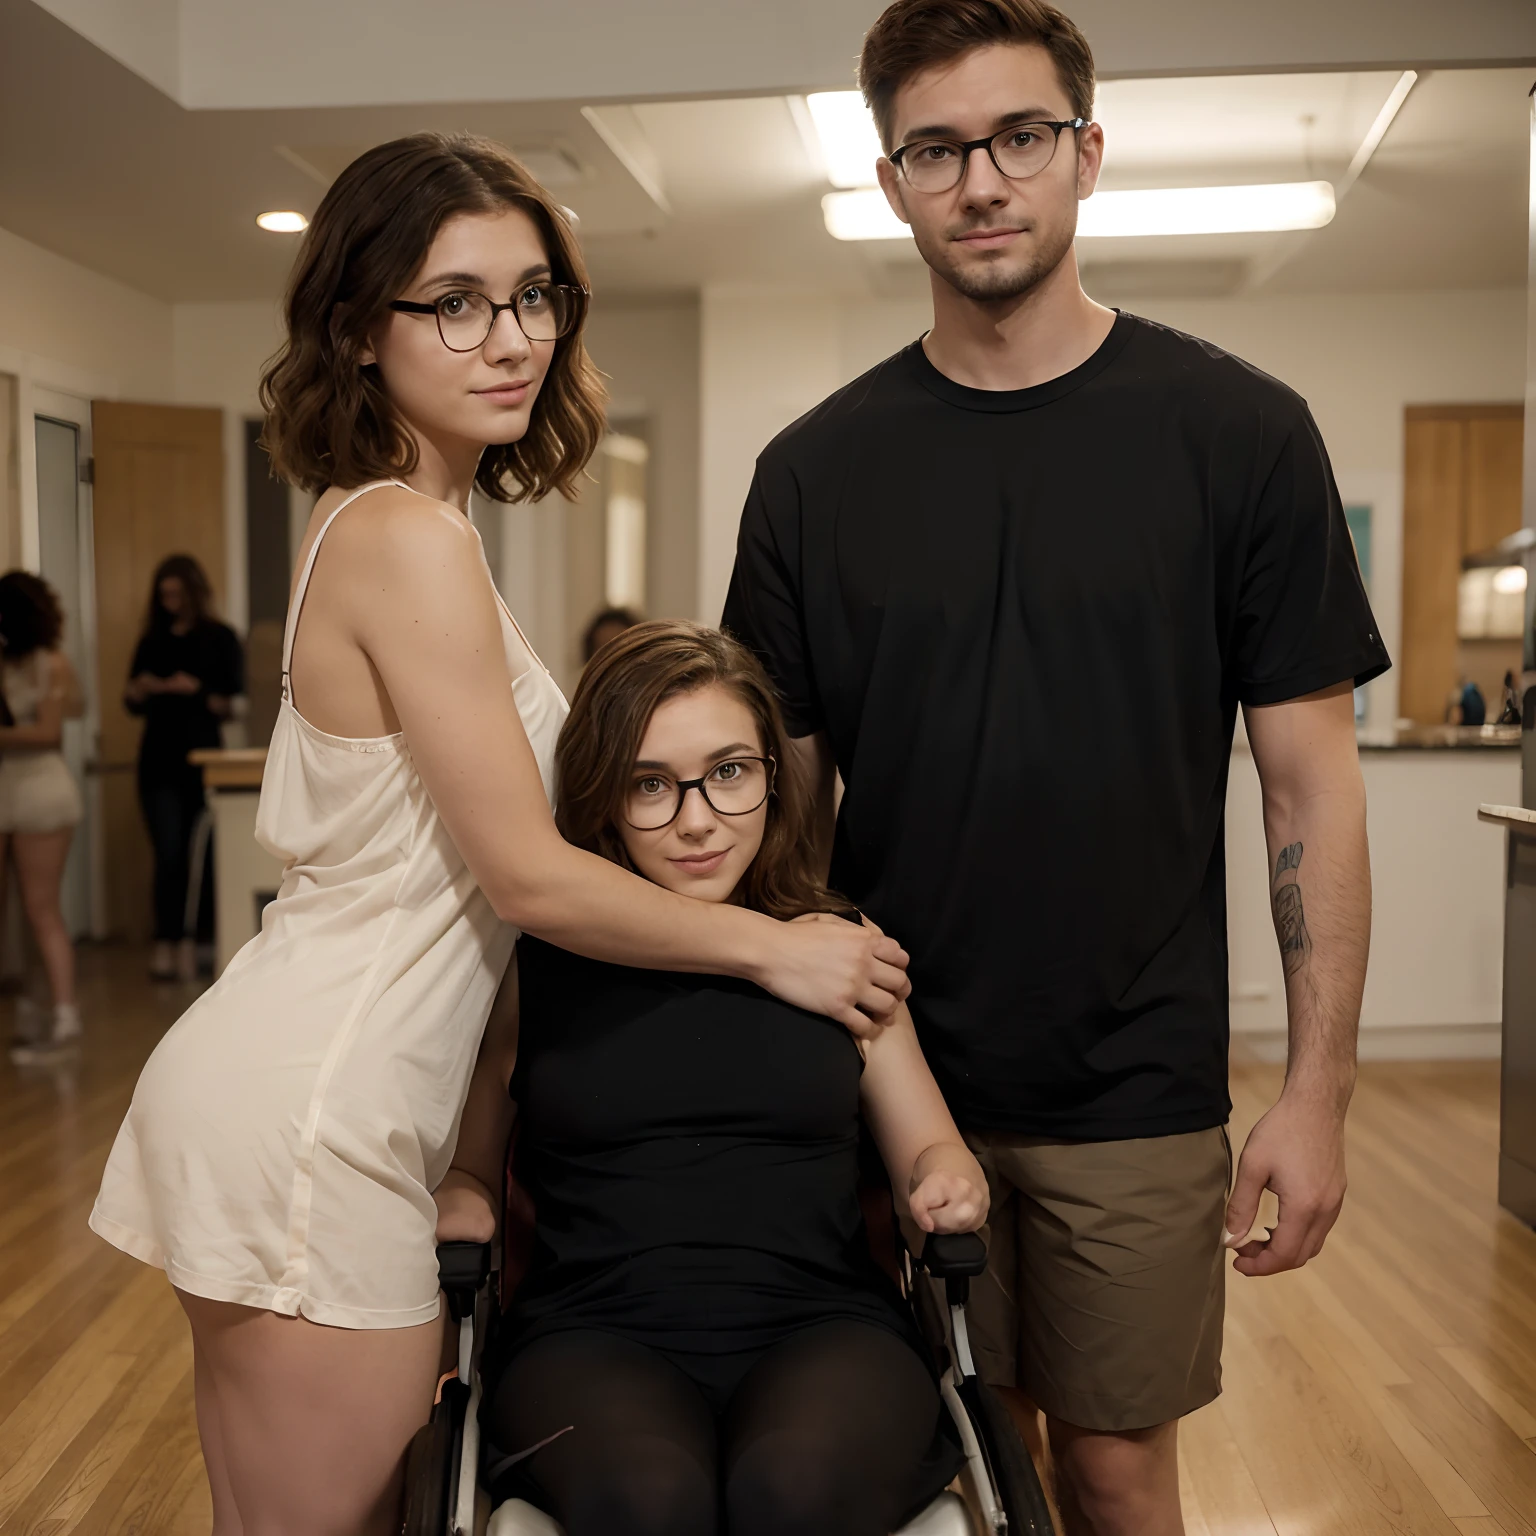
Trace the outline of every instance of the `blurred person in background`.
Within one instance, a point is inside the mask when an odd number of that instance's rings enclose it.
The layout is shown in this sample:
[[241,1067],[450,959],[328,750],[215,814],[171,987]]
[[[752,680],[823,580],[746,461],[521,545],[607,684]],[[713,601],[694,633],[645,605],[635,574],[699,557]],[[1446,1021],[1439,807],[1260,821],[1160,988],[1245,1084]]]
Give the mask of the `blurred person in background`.
[[588,623],[582,637],[582,660],[584,666],[591,661],[598,651],[619,635],[642,622],[642,616],[630,607],[612,606],[599,610]]
[[82,1032],[75,991],[73,946],[60,905],[62,875],[75,828],[84,816],[81,795],[61,753],[63,721],[82,714],[82,700],[74,669],[60,648],[64,620],[57,596],[40,577],[15,569],[0,577],[0,679],[5,705],[0,722],[0,869],[8,854],[14,862],[23,905],[46,970],[52,1006],[51,1020],[45,1029],[25,999],[18,1003],[18,1030],[10,1055],[18,1062],[40,1061],[71,1047]]
[[145,626],[133,657],[123,703],[129,712],[145,719],[137,767],[140,804],[153,847],[154,944],[150,975],[157,980],[190,979],[198,972],[198,947],[211,948],[213,933],[212,858],[203,861],[195,934],[187,934],[192,841],[205,803],[201,770],[187,761],[191,751],[221,746],[221,724],[231,716],[234,698],[243,692],[243,653],[236,632],[213,616],[212,588],[202,566],[190,555],[174,554],[162,561],[153,578]]

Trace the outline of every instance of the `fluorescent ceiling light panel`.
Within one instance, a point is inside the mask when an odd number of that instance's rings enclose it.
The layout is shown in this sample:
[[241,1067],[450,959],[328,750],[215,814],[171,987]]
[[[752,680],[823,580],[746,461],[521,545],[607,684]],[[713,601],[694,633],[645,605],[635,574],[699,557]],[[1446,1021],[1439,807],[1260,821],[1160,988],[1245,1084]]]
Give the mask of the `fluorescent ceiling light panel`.
[[[1078,234],[1091,238],[1272,232],[1320,228],[1332,220],[1335,208],[1333,189],[1326,181],[1218,187],[1178,188],[1099,192],[1079,206]],[[848,241],[910,238],[910,230],[891,210],[882,192],[877,188],[828,192],[822,200],[825,227],[836,239]]]
[[1089,238],[1221,234],[1315,229],[1327,225],[1335,215],[1335,198],[1332,186],[1324,181],[1229,186],[1100,191],[1079,206],[1078,234]]
[[822,199],[824,224],[829,234],[841,241],[857,241],[911,238],[910,229],[891,210],[882,191],[876,187],[827,193]]
[[837,188],[875,187],[877,183],[875,163],[884,154],[873,119],[859,91],[830,91],[809,94],[806,101],[819,141],[828,180]]

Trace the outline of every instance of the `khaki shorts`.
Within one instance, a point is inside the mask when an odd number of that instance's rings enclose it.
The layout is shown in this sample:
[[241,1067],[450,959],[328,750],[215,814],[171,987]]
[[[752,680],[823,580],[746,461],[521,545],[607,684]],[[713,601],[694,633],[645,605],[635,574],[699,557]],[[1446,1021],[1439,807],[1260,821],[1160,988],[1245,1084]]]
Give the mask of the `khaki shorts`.
[[1079,1427],[1108,1432],[1145,1428],[1182,1417],[1219,1395],[1224,1298],[1224,1213],[1233,1164],[1226,1130],[1220,1127],[1194,1133],[1110,1142],[1069,1142],[999,1133],[967,1135],[990,1185],[989,1270],[973,1284],[968,1314],[970,1339],[981,1376],[994,1384],[1021,1387],[1047,1414]]

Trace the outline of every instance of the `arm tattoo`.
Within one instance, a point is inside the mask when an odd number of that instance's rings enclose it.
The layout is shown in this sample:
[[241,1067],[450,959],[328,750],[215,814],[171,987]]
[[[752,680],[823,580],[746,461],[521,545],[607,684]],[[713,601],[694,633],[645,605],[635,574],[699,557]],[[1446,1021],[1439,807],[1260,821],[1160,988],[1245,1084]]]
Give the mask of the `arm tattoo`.
[[[1293,975],[1303,967],[1310,955],[1312,944],[1306,923],[1299,881],[1299,868],[1303,853],[1303,843],[1296,842],[1283,849],[1277,859],[1272,894],[1273,914],[1284,970],[1287,976]],[[1281,877],[1290,872],[1294,878],[1282,882]]]

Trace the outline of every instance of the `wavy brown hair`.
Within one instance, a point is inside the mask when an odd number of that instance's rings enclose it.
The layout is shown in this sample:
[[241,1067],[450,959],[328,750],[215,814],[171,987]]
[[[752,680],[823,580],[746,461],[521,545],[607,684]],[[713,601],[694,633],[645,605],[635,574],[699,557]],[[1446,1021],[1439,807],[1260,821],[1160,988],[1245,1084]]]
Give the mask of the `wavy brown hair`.
[[744,879],[744,905],[781,920],[819,911],[857,918],[853,907],[819,880],[811,831],[811,799],[788,739],[775,693],[759,661],[747,648],[718,630],[685,621],[654,621],[634,626],[604,646],[581,676],[556,752],[556,822],[566,840],[633,871],[618,825],[639,748],[653,713],[665,700],[716,685],[732,692],[755,716],[764,752],[776,764],[762,844]]
[[48,583],[33,573],[15,568],[0,577],[0,638],[6,661],[20,661],[40,649],[51,650],[58,646],[63,633],[64,616],[57,595]]
[[[474,136],[421,133],[377,146],[354,160],[328,189],[303,240],[285,300],[287,339],[264,372],[260,388],[266,419],[262,440],[278,476],[312,492],[408,474],[418,462],[415,443],[389,400],[376,366],[359,361],[370,332],[417,274],[441,225],[454,216],[520,209],[540,230],[555,282],[589,290],[586,269],[568,217],[526,169],[499,144]],[[603,435],[605,391],[581,339],[587,311],[584,303],[576,328],[558,342],[523,439],[485,449],[475,486],[497,502],[538,500],[553,490],[574,499],[583,469]]]

